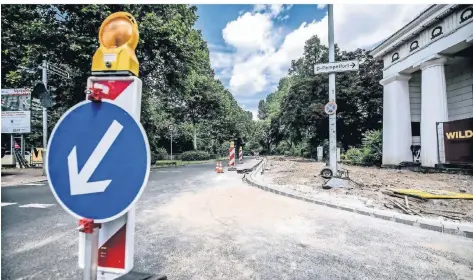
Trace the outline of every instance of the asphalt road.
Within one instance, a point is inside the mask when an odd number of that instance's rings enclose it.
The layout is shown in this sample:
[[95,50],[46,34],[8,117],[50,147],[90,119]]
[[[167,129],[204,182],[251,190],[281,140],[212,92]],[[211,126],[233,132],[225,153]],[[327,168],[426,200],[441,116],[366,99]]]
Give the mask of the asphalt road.
[[[213,163],[176,168],[163,169],[152,171],[148,185],[137,206],[135,262],[135,270],[152,273],[163,273],[172,279],[473,279],[473,240],[434,232],[315,205],[265,192],[248,186],[241,182],[241,176],[231,172],[216,174]],[[77,266],[77,221],[66,213],[56,202],[46,184],[2,187],[2,275],[1,279],[81,279],[81,272]]]

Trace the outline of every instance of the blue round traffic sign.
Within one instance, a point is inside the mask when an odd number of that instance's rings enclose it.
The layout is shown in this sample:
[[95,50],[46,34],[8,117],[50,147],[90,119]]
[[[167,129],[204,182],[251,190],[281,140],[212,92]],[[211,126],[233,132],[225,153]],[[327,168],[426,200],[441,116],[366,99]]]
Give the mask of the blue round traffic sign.
[[148,180],[150,168],[150,153],[148,139],[141,124],[122,108],[104,99],[101,103],[84,101],[69,109],[60,119],[52,132],[46,155],[46,171],[50,187],[56,199],[64,209],[76,218],[88,218],[100,223],[111,221],[126,213],[129,209],[140,197]]
[[335,102],[331,101],[327,103],[324,108],[325,112],[325,113],[330,115],[335,113],[337,109],[337,104]]

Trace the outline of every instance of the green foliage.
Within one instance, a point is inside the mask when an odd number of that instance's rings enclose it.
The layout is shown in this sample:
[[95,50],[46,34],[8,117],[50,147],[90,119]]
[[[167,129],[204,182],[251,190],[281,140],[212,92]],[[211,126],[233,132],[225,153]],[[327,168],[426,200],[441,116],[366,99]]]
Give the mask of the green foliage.
[[182,152],[181,159],[184,161],[194,161],[209,160],[211,157],[209,153],[205,151],[188,151],[183,153]]
[[[313,75],[313,65],[319,63],[326,63],[328,59],[328,50],[315,35],[306,42],[303,55],[296,60],[292,61],[288,75],[280,80],[277,90],[267,96],[267,98],[259,103],[258,114],[264,125],[263,131],[259,131],[255,137],[261,140],[262,153],[271,153],[284,154],[287,150],[296,155],[308,155],[315,156],[316,146],[324,145],[324,151],[328,154],[328,118],[323,109],[328,100],[328,75]],[[378,83],[382,78],[382,61],[378,61],[372,58],[365,50],[359,49],[350,52],[342,51],[336,45],[335,50],[335,57],[337,61],[358,59],[360,63],[360,71],[337,73],[336,77],[337,105],[337,146],[344,149],[361,144],[364,131],[381,129],[382,113],[382,86]],[[377,156],[372,160],[376,161]]]
[[[248,138],[252,128],[252,120],[250,115],[240,107],[232,95],[215,76],[210,64],[209,50],[200,30],[196,30],[194,26],[197,19],[196,7],[191,5],[173,4],[120,5],[112,4],[97,5],[53,4],[43,5],[12,5],[2,6],[1,21],[2,31],[1,82],[3,87],[12,88],[31,87],[41,79],[39,70],[35,74],[22,71],[20,66],[37,69],[43,59],[67,69],[71,75],[71,80],[66,80],[55,75],[48,75],[48,84],[57,87],[57,105],[48,111],[49,135],[56,122],[65,111],[85,98],[84,93],[91,68],[92,57],[99,45],[98,34],[101,23],[111,13],[119,11],[127,11],[135,17],[139,26],[140,38],[136,52],[140,67],[139,77],[142,81],[141,122],[148,136],[153,159],[162,153],[160,147],[170,147],[170,132],[168,127],[172,123],[177,128],[173,132],[173,152],[179,153],[193,149],[204,149],[214,153],[221,143],[237,137]],[[42,115],[41,110],[32,111],[32,132],[27,137],[27,146],[42,147]]]
[[380,165],[382,158],[382,134],[380,130],[371,130],[373,131],[368,131],[363,134],[362,144],[361,148],[352,147],[344,154],[343,159],[351,162],[356,164],[371,165]]
[[162,148],[158,148],[155,153],[155,159],[158,160],[163,160],[167,159],[168,153],[166,149]]

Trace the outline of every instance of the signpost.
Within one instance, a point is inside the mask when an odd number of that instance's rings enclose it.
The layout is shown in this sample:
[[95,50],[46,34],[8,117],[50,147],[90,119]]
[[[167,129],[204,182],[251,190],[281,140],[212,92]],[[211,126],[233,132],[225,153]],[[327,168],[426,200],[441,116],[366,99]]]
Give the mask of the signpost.
[[[52,64],[46,62],[46,67],[47,71],[48,71],[52,73],[60,76],[64,78],[69,79],[70,78],[70,74],[65,70],[59,67]],[[42,67],[44,67],[44,62],[43,65]]]
[[170,153],[171,161],[173,160],[172,147],[173,135],[174,125],[172,124],[169,125],[170,135]]
[[[139,65],[134,52],[139,40],[138,26],[133,16],[125,12],[116,12],[107,17],[102,24],[99,31],[99,46],[92,60],[92,76],[87,79],[86,100],[76,105],[63,115],[53,131],[46,159],[48,178],[52,190],[59,203],[73,216],[80,219],[79,240],[79,267],[84,269],[84,279],[96,279],[99,273],[101,279],[114,279],[132,271],[134,258],[135,204],[147,183],[150,167],[150,154],[148,140],[140,123],[142,82],[138,77]],[[54,70],[56,74],[62,72]]]
[[329,73],[329,102],[325,106],[325,111],[329,116],[329,152],[330,170],[332,174],[333,175],[337,174],[337,154],[336,143],[337,139],[336,134],[336,112],[337,108],[336,101],[335,76],[335,72],[355,71],[359,71],[359,64],[357,60],[339,62],[335,62],[334,33],[333,8],[333,4],[328,4],[328,27],[329,59],[329,63],[323,64],[316,64],[314,67],[314,73],[317,74]]
[[[47,78],[48,71],[61,76],[64,78],[70,78],[69,73],[66,71],[52,65],[45,60],[43,60],[42,65],[38,68],[42,69],[42,83],[47,90],[48,79]],[[48,146],[48,128],[47,109],[52,103],[52,99],[48,93],[41,97],[41,103],[43,107],[43,146],[46,147]],[[43,173],[46,173],[45,169],[45,165],[43,165]],[[48,150],[43,151],[47,154]],[[57,70],[60,69],[61,71]]]
[[148,141],[143,128],[132,116],[123,109],[110,102],[95,103],[91,101],[83,101],[67,111],[58,122],[51,135],[46,162],[49,185],[56,199],[65,210],[78,219],[88,218],[97,223],[102,223],[110,221],[124,214],[140,196],[147,182],[150,168],[150,154]]
[[359,69],[359,63],[356,59],[352,61],[332,62],[324,64],[316,64],[314,67],[314,72],[315,74],[326,73],[343,72],[350,71],[358,71]]

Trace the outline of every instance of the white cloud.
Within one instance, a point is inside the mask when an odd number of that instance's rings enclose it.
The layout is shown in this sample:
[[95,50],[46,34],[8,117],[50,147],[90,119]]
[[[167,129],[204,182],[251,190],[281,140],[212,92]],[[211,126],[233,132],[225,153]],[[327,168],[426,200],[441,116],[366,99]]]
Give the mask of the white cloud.
[[253,120],[258,120],[258,110],[250,110],[252,114]]
[[[225,42],[237,50],[233,54],[211,53],[212,66],[228,71],[231,75],[229,84],[231,92],[236,96],[247,97],[273,89],[278,80],[287,74],[287,70],[291,61],[302,56],[305,42],[314,35],[318,35],[323,44],[327,44],[328,32],[328,20],[327,15],[317,21],[305,22],[282,38],[279,27],[275,23],[276,18],[284,18],[284,12],[291,7],[279,5],[254,5],[254,12],[247,12],[228,24],[222,32]],[[411,20],[430,5],[334,5],[335,41],[343,50],[351,50],[370,46],[389,36]],[[323,4],[319,4],[317,8],[322,8]]]
[[237,51],[244,52],[253,52],[262,50],[265,51],[273,47],[271,32],[273,28],[273,24],[269,16],[266,14],[257,13],[253,14],[247,12],[234,21],[229,22],[223,30],[222,33],[224,40],[230,45],[237,49]]
[[293,5],[291,4],[286,5],[280,4],[255,4],[254,7],[253,11],[255,12],[264,13],[272,17],[273,18],[277,17],[284,12],[288,11]]
[[317,9],[323,9],[328,5],[326,4],[318,4],[317,7]]

